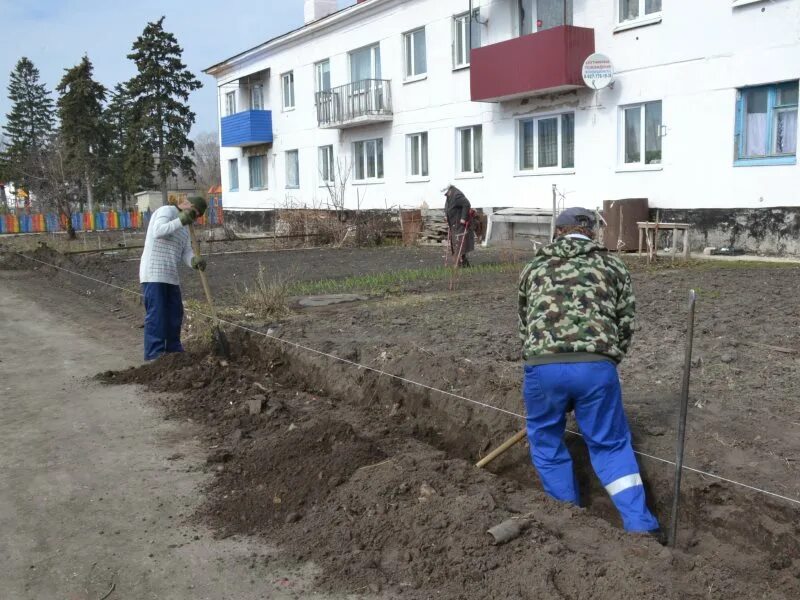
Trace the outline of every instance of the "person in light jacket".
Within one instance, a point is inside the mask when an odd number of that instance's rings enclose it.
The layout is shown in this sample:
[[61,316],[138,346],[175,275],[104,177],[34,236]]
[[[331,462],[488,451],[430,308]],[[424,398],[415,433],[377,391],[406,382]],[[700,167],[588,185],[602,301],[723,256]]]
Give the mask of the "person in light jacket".
[[207,206],[204,198],[196,197],[181,202],[178,206],[166,205],[153,212],[147,230],[139,273],[145,305],[144,350],[144,360],[152,360],[166,353],[183,351],[180,336],[183,318],[183,308],[178,268],[181,262],[194,269],[205,270],[206,264],[205,260],[194,255],[187,227],[205,212]]

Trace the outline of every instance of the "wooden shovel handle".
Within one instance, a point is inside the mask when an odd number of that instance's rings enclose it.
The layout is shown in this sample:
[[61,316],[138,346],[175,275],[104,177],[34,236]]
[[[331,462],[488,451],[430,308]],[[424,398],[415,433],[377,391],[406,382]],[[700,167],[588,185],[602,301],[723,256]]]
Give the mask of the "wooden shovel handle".
[[[206,275],[204,271],[198,269],[205,295],[211,312],[211,316],[216,320],[217,318],[216,312],[210,289]],[[201,258],[200,248],[193,225],[194,224],[189,224],[188,226],[191,244],[194,254],[197,258]]]
[[507,440],[501,445],[475,464],[476,467],[481,468],[485,466],[519,442],[526,438],[527,434],[527,429],[523,429]]

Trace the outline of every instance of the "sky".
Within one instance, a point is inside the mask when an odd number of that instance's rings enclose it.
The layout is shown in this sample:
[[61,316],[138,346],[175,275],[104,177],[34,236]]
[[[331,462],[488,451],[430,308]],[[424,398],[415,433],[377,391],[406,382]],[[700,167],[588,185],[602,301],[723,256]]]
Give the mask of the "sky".
[[[164,29],[173,33],[184,50],[183,60],[204,86],[190,96],[190,104],[197,116],[192,135],[217,129],[217,112],[214,80],[201,71],[226,58],[303,24],[303,0],[258,0],[246,2],[229,2],[213,0],[0,0],[0,21],[3,31],[0,43],[0,125],[11,108],[7,96],[8,77],[20,57],[27,56],[40,71],[42,80],[52,92],[67,68],[76,65],[86,53],[95,66],[95,78],[111,90],[116,83],[130,79],[135,73],[133,62],[126,58],[134,41],[148,23],[165,15]],[[338,0],[340,8],[352,4],[355,0]]]

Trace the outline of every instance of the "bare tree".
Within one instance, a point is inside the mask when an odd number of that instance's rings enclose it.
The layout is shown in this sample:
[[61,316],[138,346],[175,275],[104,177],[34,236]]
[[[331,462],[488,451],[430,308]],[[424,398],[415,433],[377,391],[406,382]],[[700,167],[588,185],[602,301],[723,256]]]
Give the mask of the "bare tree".
[[42,212],[49,211],[54,211],[66,220],[68,239],[75,239],[75,231],[72,225],[71,217],[73,210],[73,206],[80,194],[80,188],[68,166],[67,152],[62,139],[58,135],[47,148],[31,155],[20,168],[22,174],[30,184],[31,200],[36,200]]
[[205,195],[210,188],[221,185],[220,152],[218,136],[215,132],[205,132],[197,135],[194,140],[194,145],[193,156],[195,167],[196,180],[198,191]]

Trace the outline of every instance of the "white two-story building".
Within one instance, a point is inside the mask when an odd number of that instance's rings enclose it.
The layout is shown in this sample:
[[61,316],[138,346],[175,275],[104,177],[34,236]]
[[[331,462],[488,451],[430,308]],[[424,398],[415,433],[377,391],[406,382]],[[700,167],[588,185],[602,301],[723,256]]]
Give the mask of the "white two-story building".
[[[457,184],[477,207],[551,207],[554,183],[569,205],[597,207],[606,199],[645,198],[666,217],[693,219],[708,230],[752,227],[756,242],[765,227],[783,239],[800,232],[800,168],[796,161],[800,64],[800,0],[364,0],[337,12],[335,0],[306,0],[306,25],[207,68],[218,84],[224,210],[249,211],[294,206],[326,206],[332,188],[345,191],[347,208],[442,206],[441,187]],[[596,52],[609,56],[615,71],[613,84],[597,91],[585,85],[581,71],[585,59]]]

